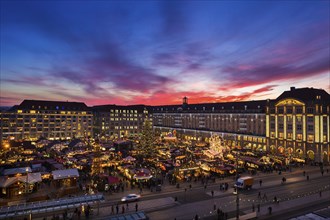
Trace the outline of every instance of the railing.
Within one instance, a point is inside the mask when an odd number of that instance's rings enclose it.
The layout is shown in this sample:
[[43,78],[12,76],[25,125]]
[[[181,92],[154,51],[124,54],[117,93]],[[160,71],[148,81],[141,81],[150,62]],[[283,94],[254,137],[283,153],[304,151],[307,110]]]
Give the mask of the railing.
[[13,206],[4,206],[0,207],[0,219],[8,218],[13,217],[17,217],[32,214],[38,214],[52,212],[62,210],[79,207],[86,204],[90,204],[104,200],[103,194],[96,194],[94,195],[87,195],[76,197],[64,198],[56,200],[49,200],[41,202],[35,202],[15,205]]

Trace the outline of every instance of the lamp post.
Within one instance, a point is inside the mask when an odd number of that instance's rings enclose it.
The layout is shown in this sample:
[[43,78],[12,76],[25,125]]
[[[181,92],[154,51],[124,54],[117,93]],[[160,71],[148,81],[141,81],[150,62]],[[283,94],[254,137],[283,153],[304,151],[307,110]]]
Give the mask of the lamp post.
[[[239,218],[239,195],[237,183],[236,185],[235,183],[236,187],[236,219],[238,220]],[[236,182],[238,179],[238,154],[239,156],[237,145],[236,147]],[[237,138],[235,134],[235,146],[236,144],[236,138]]]
[[28,167],[26,167],[26,190],[25,188],[26,192],[27,195],[28,192],[28,188],[29,184],[28,183]]

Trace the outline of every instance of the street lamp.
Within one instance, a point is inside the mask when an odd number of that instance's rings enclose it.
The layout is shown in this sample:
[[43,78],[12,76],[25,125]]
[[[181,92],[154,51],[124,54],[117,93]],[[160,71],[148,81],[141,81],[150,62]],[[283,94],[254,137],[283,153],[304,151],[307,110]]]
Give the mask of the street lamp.
[[[239,196],[238,187],[237,183],[235,184],[236,186],[236,219],[238,220],[239,218]],[[237,145],[236,147],[236,181],[238,180],[238,154],[239,156]],[[236,144],[236,138],[237,138],[235,134],[235,146]]]
[[28,185],[29,187],[28,182],[28,167],[26,167],[26,195],[28,192]]

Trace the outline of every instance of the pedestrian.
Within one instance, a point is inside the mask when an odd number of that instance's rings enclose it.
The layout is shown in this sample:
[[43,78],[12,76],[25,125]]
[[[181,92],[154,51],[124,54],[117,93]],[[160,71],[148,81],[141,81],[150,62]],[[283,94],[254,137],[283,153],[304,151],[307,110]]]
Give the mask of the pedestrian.
[[262,180],[260,180],[259,182],[260,188],[262,185]]
[[306,174],[305,170],[304,172],[303,170],[303,176],[307,175]]
[[213,205],[213,210],[216,210],[216,204]]
[[261,192],[258,192],[258,199],[261,199]]
[[199,217],[196,213],[194,220],[198,220],[199,218]]
[[205,183],[204,188],[205,191],[207,187],[207,186]]
[[116,214],[120,213],[119,212],[119,207],[117,203],[116,208]]
[[324,170],[321,171],[322,177],[324,174]]
[[329,169],[326,169],[326,172],[329,173]]
[[322,197],[322,191],[321,189],[319,193],[320,197]]
[[256,211],[255,210],[255,206],[253,202],[252,207],[252,212]]
[[272,207],[270,206],[268,207],[269,215],[273,214],[272,213]]
[[309,175],[307,175],[307,181],[309,181]]
[[112,205],[111,208],[111,214],[114,214],[114,205]]
[[263,199],[268,200],[267,197],[266,193],[264,193]]
[[277,203],[277,198],[278,197],[274,196],[274,202]]
[[260,204],[258,204],[257,207],[257,211],[260,212]]
[[136,202],[135,207],[136,213],[138,210],[138,202],[137,204]]
[[122,209],[122,214],[125,213],[125,208],[123,204]]
[[214,196],[214,191],[212,189],[211,194],[213,198]]
[[192,188],[192,185],[190,183],[189,187],[191,191]]
[[128,212],[129,208],[129,205],[127,201],[126,205],[126,209]]

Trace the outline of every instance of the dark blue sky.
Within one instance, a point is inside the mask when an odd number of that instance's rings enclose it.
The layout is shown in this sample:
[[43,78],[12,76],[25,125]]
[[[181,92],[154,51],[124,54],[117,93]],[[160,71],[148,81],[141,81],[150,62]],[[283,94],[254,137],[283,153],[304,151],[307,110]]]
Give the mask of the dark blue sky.
[[211,102],[273,98],[291,86],[323,88],[329,92],[329,59],[329,26],[329,1],[17,1],[1,1],[1,101],[0,105],[10,105],[17,104],[23,99],[37,99],[83,101],[90,105],[109,103],[122,104],[163,104],[180,103],[183,96],[188,96],[191,102]]

